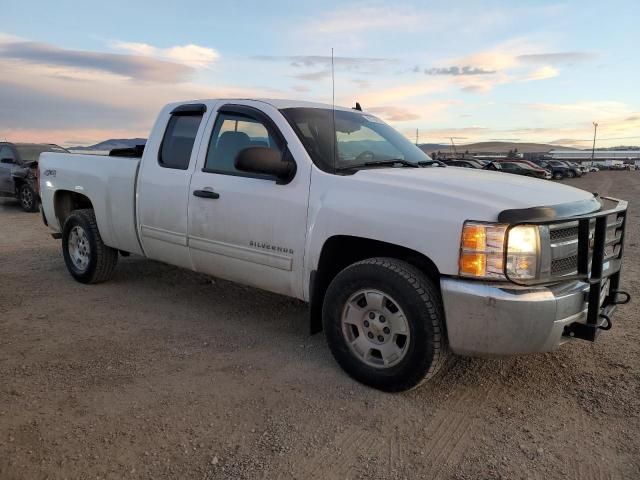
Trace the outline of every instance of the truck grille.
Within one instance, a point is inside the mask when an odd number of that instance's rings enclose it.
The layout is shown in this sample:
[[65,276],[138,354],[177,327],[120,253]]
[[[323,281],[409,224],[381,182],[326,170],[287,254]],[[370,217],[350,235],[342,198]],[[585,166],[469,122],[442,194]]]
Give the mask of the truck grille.
[[[547,267],[542,266],[548,273],[551,280],[578,274],[579,256],[578,252],[579,240],[579,226],[577,221],[553,224],[549,224],[549,251]],[[621,253],[625,216],[625,212],[617,212],[607,216],[603,266],[605,270],[609,268],[612,270],[616,269],[617,265],[606,265],[610,260],[619,259]],[[591,267],[593,253],[593,242],[595,230],[595,218],[589,221],[589,235],[588,258],[589,272]]]
[[551,241],[564,239],[569,238],[576,238],[577,240],[578,234],[578,226],[572,227],[559,227],[555,228],[550,230],[550,237]]
[[578,256],[574,255],[569,257],[557,259],[552,260],[551,267],[551,275],[554,276],[570,274],[577,272],[577,266]]

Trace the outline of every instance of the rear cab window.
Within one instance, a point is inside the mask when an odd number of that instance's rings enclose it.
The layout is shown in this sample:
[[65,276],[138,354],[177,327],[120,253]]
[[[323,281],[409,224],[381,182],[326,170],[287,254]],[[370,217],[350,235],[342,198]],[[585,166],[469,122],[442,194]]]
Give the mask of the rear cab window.
[[196,136],[206,108],[203,104],[190,109],[188,105],[184,105],[175,109],[172,113],[166,128],[158,155],[158,164],[162,167],[166,168],[186,170],[188,168]]

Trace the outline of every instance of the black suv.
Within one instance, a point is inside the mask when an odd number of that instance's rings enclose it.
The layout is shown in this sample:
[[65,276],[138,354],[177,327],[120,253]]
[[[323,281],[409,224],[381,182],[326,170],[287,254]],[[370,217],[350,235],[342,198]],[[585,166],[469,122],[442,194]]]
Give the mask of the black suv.
[[532,160],[532,162],[549,171],[552,173],[553,179],[558,180],[564,178],[569,178],[580,177],[583,173],[580,167],[576,167],[571,165],[566,162],[557,160]]
[[8,196],[18,198],[23,209],[28,212],[34,212],[38,210],[39,201],[37,180],[35,174],[39,155],[44,152],[68,152],[68,150],[53,144],[41,144],[0,142],[0,196]]

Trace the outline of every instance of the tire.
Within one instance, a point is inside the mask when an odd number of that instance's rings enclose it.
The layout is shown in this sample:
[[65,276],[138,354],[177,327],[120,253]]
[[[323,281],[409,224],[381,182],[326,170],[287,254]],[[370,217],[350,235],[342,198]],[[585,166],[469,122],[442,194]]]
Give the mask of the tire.
[[22,183],[18,188],[18,198],[22,207],[24,211],[29,212],[34,212],[38,211],[38,197],[37,195],[30,185],[26,183]]
[[553,175],[553,179],[556,180],[560,180],[564,178],[564,174],[563,176],[562,172],[555,172]]
[[[430,279],[420,271],[406,262],[390,258],[372,258],[354,264],[341,271],[333,280],[327,290],[323,305],[323,326],[330,350],[338,363],[352,378],[366,385],[385,391],[394,392],[412,389],[434,376],[445,363],[448,352],[444,327],[444,315],[439,291]],[[386,324],[394,329],[390,332],[381,330]],[[382,352],[395,351],[385,358]],[[382,307],[375,309],[376,299]],[[402,335],[403,328],[408,334]]]
[[101,283],[111,278],[118,259],[118,251],[104,244],[100,235],[93,210],[89,209],[74,210],[67,218],[64,224],[62,235],[62,247],[65,263],[70,273],[77,281],[87,284]]
[[568,179],[569,178],[574,178],[576,176],[574,172],[572,171],[568,171],[566,175]]

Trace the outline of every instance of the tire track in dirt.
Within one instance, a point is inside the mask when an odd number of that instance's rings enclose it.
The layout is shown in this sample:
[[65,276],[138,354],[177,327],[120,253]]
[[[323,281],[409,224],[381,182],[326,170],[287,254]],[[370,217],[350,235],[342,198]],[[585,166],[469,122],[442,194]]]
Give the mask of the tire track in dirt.
[[[463,381],[473,376],[481,375],[489,380],[479,385],[473,385],[457,391],[453,405],[441,409],[435,414],[426,430],[432,430],[431,426],[436,427],[433,435],[430,435],[427,443],[424,448],[427,453],[423,465],[424,473],[434,480],[444,478],[445,474],[461,462],[464,456],[469,439],[477,423],[476,418],[485,406],[489,398],[498,394],[505,387],[499,377],[483,371],[489,369],[488,364],[481,364],[478,369],[471,369],[463,374]],[[508,369],[514,360],[507,360]]]
[[[478,423],[476,417],[480,415],[489,398],[500,393],[504,386],[498,376],[484,377],[485,371],[491,367],[480,363],[474,369],[464,372],[458,380],[458,385],[443,407],[438,409],[417,438],[407,440],[400,426],[393,424],[381,425],[381,429],[369,430],[356,425],[352,425],[339,433],[329,445],[322,448],[308,461],[295,465],[291,475],[297,479],[312,479],[343,480],[356,474],[360,463],[373,458],[383,460],[383,470],[389,479],[399,472],[408,473],[415,477],[426,476],[435,480],[445,478],[447,473],[462,461],[472,432]],[[423,456],[412,461],[409,466],[403,454],[404,448],[402,437],[407,444],[419,445]],[[490,378],[480,384],[464,385],[472,382],[471,377]],[[411,465],[411,472],[404,472]],[[415,462],[419,465],[417,472]]]
[[[608,465],[609,472],[605,472],[600,463],[595,460],[598,452],[592,450],[592,446],[588,445],[583,449],[594,454],[585,460],[577,458],[569,458],[567,462],[568,472],[568,478],[575,480],[613,480],[614,476],[610,469],[616,470],[614,465]],[[570,422],[571,438],[589,438],[588,432],[589,430],[589,421],[586,414],[582,409],[578,409],[576,415],[575,422]]]

